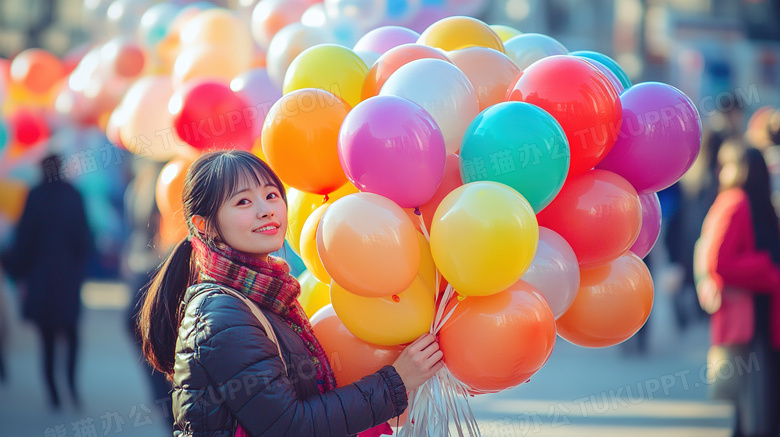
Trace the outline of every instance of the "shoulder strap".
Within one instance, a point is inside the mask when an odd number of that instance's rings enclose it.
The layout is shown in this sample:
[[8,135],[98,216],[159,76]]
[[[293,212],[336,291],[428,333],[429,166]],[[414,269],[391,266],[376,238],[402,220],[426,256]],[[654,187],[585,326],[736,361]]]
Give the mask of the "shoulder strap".
[[268,337],[276,346],[286,374],[287,374],[287,365],[282,354],[279,342],[276,336],[275,332],[268,319],[262,312],[256,304],[239,292],[229,287],[220,284],[221,289],[239,299],[243,301],[249,308],[255,317],[256,317],[263,327]]

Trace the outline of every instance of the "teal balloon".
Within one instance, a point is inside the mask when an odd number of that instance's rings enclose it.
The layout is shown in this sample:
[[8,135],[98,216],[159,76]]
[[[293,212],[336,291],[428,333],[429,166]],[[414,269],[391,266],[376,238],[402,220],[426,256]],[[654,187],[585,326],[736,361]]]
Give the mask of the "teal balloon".
[[470,123],[464,135],[460,151],[460,173],[464,184],[476,181],[492,181],[502,183],[513,188],[525,197],[537,213],[549,204],[562,188],[570,166],[570,148],[565,134],[559,123],[546,111],[529,103],[512,101],[499,103],[484,110]]
[[4,152],[9,142],[10,138],[10,132],[8,124],[4,120],[0,119],[0,153]]
[[592,51],[575,51],[569,53],[569,55],[576,56],[597,61],[602,64],[615,74],[618,79],[623,86],[625,90],[631,87],[631,82],[626,73],[618,63],[608,56],[598,52]]

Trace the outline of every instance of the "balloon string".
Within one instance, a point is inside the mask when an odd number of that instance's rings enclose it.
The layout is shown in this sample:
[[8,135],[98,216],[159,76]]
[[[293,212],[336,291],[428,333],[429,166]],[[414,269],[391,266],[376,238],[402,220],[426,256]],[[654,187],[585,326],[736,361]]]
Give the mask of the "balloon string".
[[419,220],[420,224],[420,228],[427,241],[430,243],[430,237],[423,218],[422,213],[417,214],[419,211],[419,209],[416,209],[415,212]]

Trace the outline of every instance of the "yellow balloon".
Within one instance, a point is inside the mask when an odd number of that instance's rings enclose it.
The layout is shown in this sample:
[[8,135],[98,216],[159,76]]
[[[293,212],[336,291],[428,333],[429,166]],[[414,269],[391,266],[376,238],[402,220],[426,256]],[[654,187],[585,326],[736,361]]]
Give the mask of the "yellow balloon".
[[370,343],[387,346],[409,343],[424,333],[429,331],[434,317],[434,302],[433,293],[418,275],[411,286],[404,291],[395,296],[376,298],[364,297],[353,294],[334,282],[331,283],[331,300],[335,311],[339,318],[351,333],[357,337]]
[[206,44],[219,46],[232,53],[250,58],[253,53],[253,42],[250,30],[235,13],[227,9],[217,8],[211,8],[197,13],[183,25],[180,34],[181,45],[189,46]]
[[368,68],[363,60],[349,48],[334,44],[320,44],[303,51],[294,59],[288,68],[284,78],[283,93],[287,94],[293,91],[306,88],[315,88],[327,91],[338,96],[352,107],[360,103],[363,83],[368,72]]
[[330,289],[329,285],[318,281],[309,271],[305,271],[299,276],[298,280],[301,286],[301,293],[298,300],[308,318],[310,318],[319,310],[330,303]]
[[431,252],[429,243],[422,233],[418,232],[417,234],[420,248],[420,264],[418,270],[418,275],[435,295],[436,287],[436,277],[438,273]]
[[452,51],[475,46],[491,48],[501,52],[505,53],[502,40],[490,26],[478,19],[465,16],[454,16],[442,19],[429,26],[418,38],[417,43],[441,49],[447,51]]
[[522,34],[522,32],[510,26],[504,25],[490,25],[490,27],[500,38],[504,42],[513,37]]
[[9,218],[12,223],[16,223],[21,216],[29,193],[29,188],[21,182],[11,179],[2,179],[0,182],[0,212]]
[[300,255],[307,269],[320,281],[326,283],[331,283],[331,277],[326,270],[320,258],[317,250],[316,235],[320,220],[330,204],[323,204],[312,212],[306,220],[301,231],[300,242]]
[[[287,188],[288,210],[288,225],[286,239],[295,253],[300,255],[300,244],[303,227],[307,219],[315,209],[324,204],[331,204],[336,200],[349,194],[356,193],[359,191],[352,183],[348,182],[340,188],[326,196],[319,194],[310,193],[292,188]],[[254,148],[251,152],[258,154]],[[261,152],[262,148],[256,148]]]
[[506,289],[519,280],[534,258],[538,242],[538,223],[533,209],[523,196],[507,185],[490,181],[480,181],[466,184],[454,190],[444,198],[434,214],[430,235],[430,242],[433,259],[444,277],[459,294],[467,296],[485,296],[494,294]]

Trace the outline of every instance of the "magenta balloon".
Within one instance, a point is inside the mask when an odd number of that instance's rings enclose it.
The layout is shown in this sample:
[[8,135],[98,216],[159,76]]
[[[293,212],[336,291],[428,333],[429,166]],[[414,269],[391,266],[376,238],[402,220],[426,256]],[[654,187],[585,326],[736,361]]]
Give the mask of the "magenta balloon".
[[669,187],[679,180],[692,164],[699,152],[702,132],[701,121],[697,110],[693,103],[684,93],[669,85],[656,82],[647,82],[634,85],[620,95],[621,102],[623,106],[623,119],[618,138],[609,154],[596,167],[611,171],[618,174],[628,180],[640,194],[656,192]]
[[660,202],[657,193],[648,193],[639,196],[642,212],[642,222],[639,235],[637,239],[630,250],[640,258],[646,257],[654,246],[660,234],[662,214]]
[[374,193],[389,198],[403,208],[417,207],[430,201],[442,179],[446,160],[446,151],[442,134],[430,114],[417,104],[403,98],[394,96],[374,96],[360,103],[348,113],[340,129],[338,143],[338,154],[341,165],[350,181],[361,191]]
[[404,44],[416,43],[417,39],[419,38],[420,34],[410,29],[399,26],[383,26],[370,31],[358,40],[353,49],[355,51],[369,51],[382,54],[394,47]]
[[556,232],[544,227],[539,227],[539,240],[535,256],[527,271],[522,276],[521,280],[533,285],[545,298],[550,306],[556,319],[562,315],[573,303],[580,285],[580,271],[577,258],[573,250],[566,240]]
[[231,89],[246,101],[250,105],[244,111],[247,121],[252,123],[254,138],[260,138],[265,117],[269,110],[278,99],[282,98],[282,92],[271,80],[265,68],[254,68],[243,73],[232,80],[230,84]]

